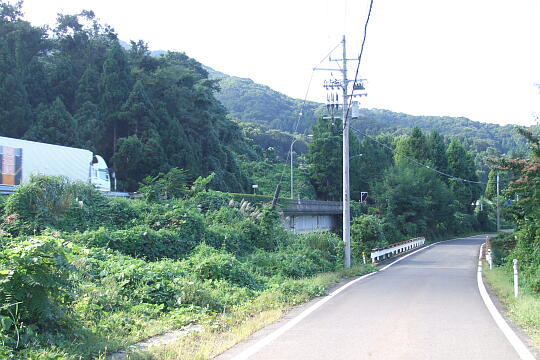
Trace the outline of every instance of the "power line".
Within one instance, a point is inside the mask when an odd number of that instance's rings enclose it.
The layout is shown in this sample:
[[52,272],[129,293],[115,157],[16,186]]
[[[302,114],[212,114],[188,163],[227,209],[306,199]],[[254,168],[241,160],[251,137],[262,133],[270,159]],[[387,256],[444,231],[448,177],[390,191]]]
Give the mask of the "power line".
[[[358,57],[358,61],[356,70],[353,84],[357,84],[356,83],[358,79],[359,70],[363,53],[366,40],[367,36],[367,29],[369,22],[372,10],[374,0],[371,0],[369,8],[368,13],[364,27],[363,38],[361,47],[360,52]],[[344,120],[344,121],[348,121],[346,120],[349,114],[349,110],[352,102],[352,96],[349,100],[349,102],[346,114],[347,115]],[[344,85],[347,86],[347,84]]]
[[445,173],[427,165],[422,163],[417,160],[397,151],[389,146],[375,139],[375,138],[352,127],[350,128],[359,134],[364,136],[381,146],[393,153],[401,156],[405,158],[419,166],[423,167],[429,170],[437,173],[443,176],[464,182],[476,184],[486,185],[490,183],[495,183],[497,182],[486,182],[476,181],[465,179],[449,174]]
[[[304,98],[301,109],[299,113],[293,129],[293,134],[297,132],[300,121],[304,113],[306,107],[307,99],[311,86],[315,70],[318,66],[322,63],[340,46],[341,42],[339,42],[313,67]],[[279,183],[281,183],[285,174],[286,168],[285,166],[281,174]],[[292,156],[292,152],[290,151],[287,153],[287,157],[285,163],[289,162],[289,157]],[[301,136],[305,137],[308,130],[306,126],[306,128]],[[291,148],[292,144],[298,139],[294,138],[289,146],[290,150]]]

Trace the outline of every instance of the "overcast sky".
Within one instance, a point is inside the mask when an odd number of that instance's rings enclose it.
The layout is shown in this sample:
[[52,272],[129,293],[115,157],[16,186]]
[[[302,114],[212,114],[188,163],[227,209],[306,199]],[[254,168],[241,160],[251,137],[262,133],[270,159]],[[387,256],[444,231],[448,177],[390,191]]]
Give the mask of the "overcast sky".
[[[533,125],[535,113],[540,114],[540,95],[534,84],[540,81],[540,0],[374,0],[363,59],[360,69],[361,77],[367,79],[368,96],[362,99],[362,107],[385,109],[417,115],[438,115],[463,116],[478,121],[505,124]],[[303,99],[308,92],[308,100],[326,102],[326,96],[322,84],[331,74],[312,70],[346,34],[349,58],[358,56],[370,0],[155,0],[151,1],[79,0],[24,0],[25,18],[35,25],[54,24],[57,13],[74,14],[83,9],[93,10],[103,23],[110,24],[124,41],[143,39],[152,50],[170,50],[181,51],[216,70],[232,75],[246,77],[293,97]],[[339,48],[333,56],[339,59],[341,52]],[[351,63],[350,72],[354,74],[355,64]],[[321,66],[331,65],[327,60]]]

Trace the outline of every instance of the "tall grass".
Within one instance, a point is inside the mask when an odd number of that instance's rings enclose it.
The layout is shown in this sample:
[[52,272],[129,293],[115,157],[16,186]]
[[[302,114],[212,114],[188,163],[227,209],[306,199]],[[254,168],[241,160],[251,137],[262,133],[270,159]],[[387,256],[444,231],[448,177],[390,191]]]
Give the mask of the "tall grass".
[[532,339],[536,348],[540,351],[540,296],[525,287],[520,287],[518,299],[514,297],[513,278],[513,274],[503,267],[494,267],[493,270],[486,269],[483,273],[486,281],[491,287],[506,308],[511,319],[517,324],[521,326]]
[[366,274],[375,270],[372,266],[362,265],[340,271],[321,274],[308,278],[297,280],[290,280],[276,287],[263,292],[252,301],[236,308],[228,314],[224,314],[207,325],[205,331],[190,334],[173,344],[152,349],[148,352],[133,354],[129,359],[150,359],[154,360],[177,359],[210,359],[220,354],[264,327],[280,319],[292,307],[307,301],[317,296],[325,295],[328,288],[345,278]]

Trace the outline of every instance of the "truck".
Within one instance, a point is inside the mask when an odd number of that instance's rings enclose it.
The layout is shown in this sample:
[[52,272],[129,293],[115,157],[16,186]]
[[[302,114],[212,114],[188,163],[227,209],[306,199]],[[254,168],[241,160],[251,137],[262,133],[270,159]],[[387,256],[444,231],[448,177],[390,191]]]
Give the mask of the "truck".
[[0,137],[0,166],[1,184],[5,186],[15,186],[28,183],[32,175],[62,176],[72,181],[79,181],[91,184],[99,191],[110,192],[111,186],[109,170],[105,161],[100,155],[94,154],[89,150],[5,137]]

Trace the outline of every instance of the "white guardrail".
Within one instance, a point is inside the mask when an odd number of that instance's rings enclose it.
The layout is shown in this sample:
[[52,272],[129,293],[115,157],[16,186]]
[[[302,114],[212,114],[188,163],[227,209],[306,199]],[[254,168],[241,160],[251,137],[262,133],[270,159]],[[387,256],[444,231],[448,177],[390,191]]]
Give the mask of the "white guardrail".
[[389,245],[389,246],[382,248],[372,249],[371,256],[372,262],[380,261],[398,254],[420,247],[424,245],[425,241],[425,237],[419,237],[402,242]]

